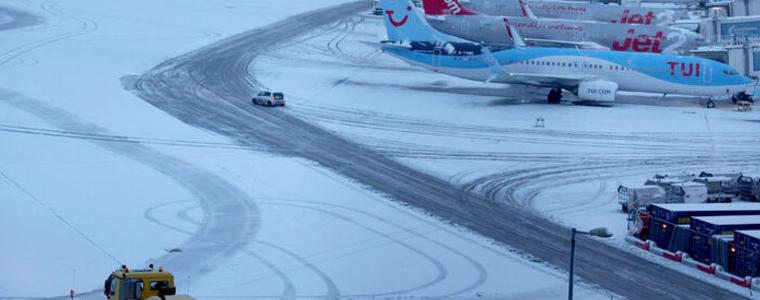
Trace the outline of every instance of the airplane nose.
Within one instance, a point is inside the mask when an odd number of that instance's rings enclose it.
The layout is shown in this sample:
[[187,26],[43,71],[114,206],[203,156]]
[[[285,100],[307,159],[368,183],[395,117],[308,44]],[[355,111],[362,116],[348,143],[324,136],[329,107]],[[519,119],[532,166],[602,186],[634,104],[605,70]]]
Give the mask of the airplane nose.
[[689,49],[687,50],[692,50],[696,49],[700,47],[707,46],[709,45],[706,40],[705,37],[699,34],[693,32],[689,32],[688,36],[689,42]]

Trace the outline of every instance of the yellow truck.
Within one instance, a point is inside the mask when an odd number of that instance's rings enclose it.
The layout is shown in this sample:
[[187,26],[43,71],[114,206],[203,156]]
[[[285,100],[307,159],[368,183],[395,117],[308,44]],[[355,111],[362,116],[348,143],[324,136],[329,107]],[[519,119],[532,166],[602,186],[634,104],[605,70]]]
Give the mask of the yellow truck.
[[162,267],[155,271],[151,265],[149,269],[135,270],[131,270],[125,266],[123,266],[112,273],[106,280],[104,286],[104,294],[108,300],[149,300],[160,299],[164,300],[168,299],[175,300],[195,300],[189,296],[177,296],[175,287],[173,274],[169,272],[164,272]]

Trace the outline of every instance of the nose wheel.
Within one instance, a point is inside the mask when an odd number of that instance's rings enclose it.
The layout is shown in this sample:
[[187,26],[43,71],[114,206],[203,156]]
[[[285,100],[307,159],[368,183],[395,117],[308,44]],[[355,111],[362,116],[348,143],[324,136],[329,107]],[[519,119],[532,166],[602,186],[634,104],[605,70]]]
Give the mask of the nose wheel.
[[552,88],[549,93],[547,97],[547,100],[549,104],[557,104],[561,103],[562,97],[562,89],[560,88]]

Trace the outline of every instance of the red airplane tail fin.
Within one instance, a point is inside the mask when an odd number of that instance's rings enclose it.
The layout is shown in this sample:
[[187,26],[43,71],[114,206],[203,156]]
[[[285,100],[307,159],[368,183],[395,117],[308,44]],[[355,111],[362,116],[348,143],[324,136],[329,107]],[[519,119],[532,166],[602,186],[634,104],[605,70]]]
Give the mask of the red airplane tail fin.
[[426,15],[479,15],[479,13],[471,9],[464,6],[457,0],[423,0],[423,4]]

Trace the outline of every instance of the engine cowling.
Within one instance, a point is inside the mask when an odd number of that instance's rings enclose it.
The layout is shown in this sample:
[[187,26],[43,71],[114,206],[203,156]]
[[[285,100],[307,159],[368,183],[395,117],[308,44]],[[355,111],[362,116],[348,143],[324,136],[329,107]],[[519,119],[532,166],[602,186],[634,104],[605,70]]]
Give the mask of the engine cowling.
[[579,83],[578,93],[578,97],[580,101],[591,101],[610,102],[615,101],[616,93],[618,88],[618,84],[614,82],[599,80],[595,81],[587,81]]

